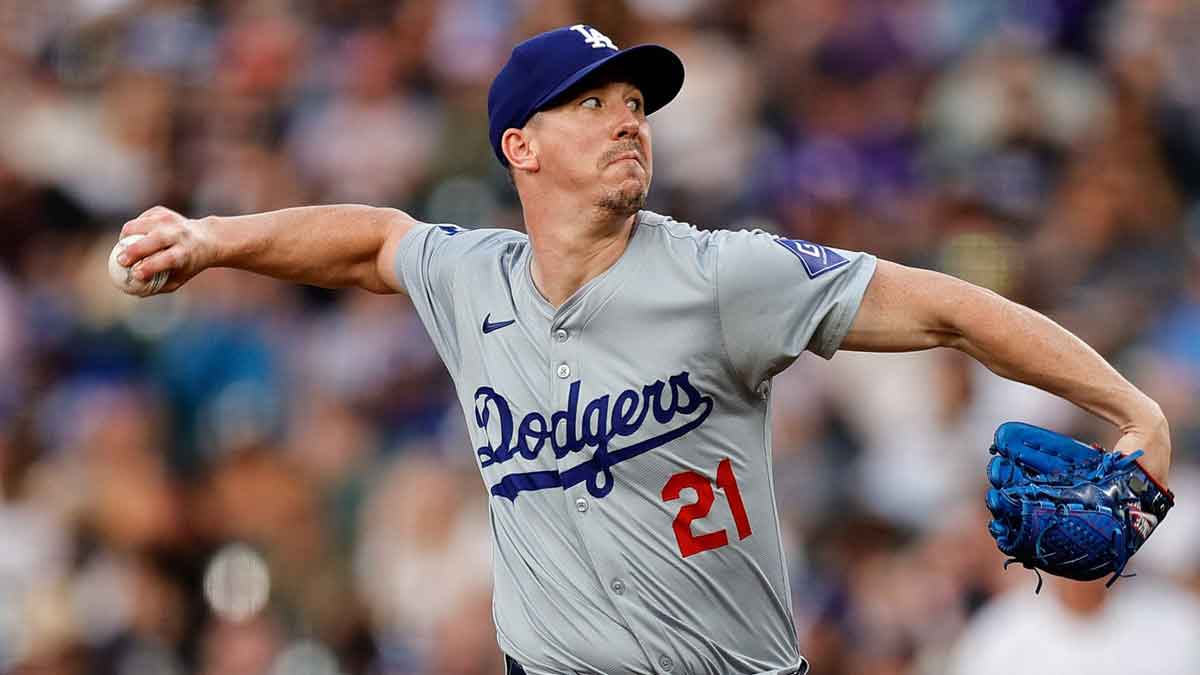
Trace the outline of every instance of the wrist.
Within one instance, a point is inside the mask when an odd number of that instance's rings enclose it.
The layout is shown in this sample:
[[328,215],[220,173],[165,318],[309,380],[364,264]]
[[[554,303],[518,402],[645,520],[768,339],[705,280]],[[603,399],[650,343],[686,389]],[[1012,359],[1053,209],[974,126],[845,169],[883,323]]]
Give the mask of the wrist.
[[193,232],[198,244],[199,260],[201,269],[216,267],[232,267],[237,253],[233,250],[232,239],[222,230],[227,229],[227,219],[211,215],[192,220],[190,228]]
[[1138,438],[1137,448],[1131,447],[1124,450],[1142,449],[1144,454],[1139,463],[1150,478],[1165,489],[1167,483],[1172,451],[1169,426],[1166,418],[1158,404],[1146,396],[1143,408],[1139,410],[1136,417],[1123,430],[1127,438]]
[[1166,417],[1157,402],[1136,388],[1123,402],[1119,410],[1121,414],[1117,419],[1112,420],[1123,433],[1130,433],[1137,432],[1145,434],[1153,434],[1159,429],[1166,427]]

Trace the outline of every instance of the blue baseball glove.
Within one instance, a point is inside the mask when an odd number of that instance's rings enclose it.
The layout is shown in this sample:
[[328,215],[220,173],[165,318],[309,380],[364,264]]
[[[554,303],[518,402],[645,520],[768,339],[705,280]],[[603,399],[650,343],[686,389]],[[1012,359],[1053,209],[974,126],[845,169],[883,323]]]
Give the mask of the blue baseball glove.
[[[988,529],[1002,552],[1011,557],[1004,566],[1017,562],[1029,568],[1076,580],[1094,580],[1110,574],[1110,586],[1122,573],[1131,556],[1140,548],[1174,504],[1174,496],[1146,473],[1136,461],[1142,450],[1126,455],[1083,443],[1064,435],[1021,422],[1006,422],[997,429],[987,472],[991,487],[985,500],[993,518]],[[1043,583],[1039,572],[1036,593]]]

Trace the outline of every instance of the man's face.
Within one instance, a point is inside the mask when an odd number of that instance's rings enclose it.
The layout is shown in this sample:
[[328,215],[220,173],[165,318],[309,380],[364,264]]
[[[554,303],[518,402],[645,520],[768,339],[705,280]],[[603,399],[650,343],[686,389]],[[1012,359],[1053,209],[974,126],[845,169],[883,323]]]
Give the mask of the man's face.
[[644,110],[644,99],[639,89],[628,82],[612,81],[582,90],[556,106],[538,113],[527,126],[536,144],[539,167],[545,178],[562,189],[594,194],[594,204],[619,215],[630,215],[644,206],[652,175],[651,135]]

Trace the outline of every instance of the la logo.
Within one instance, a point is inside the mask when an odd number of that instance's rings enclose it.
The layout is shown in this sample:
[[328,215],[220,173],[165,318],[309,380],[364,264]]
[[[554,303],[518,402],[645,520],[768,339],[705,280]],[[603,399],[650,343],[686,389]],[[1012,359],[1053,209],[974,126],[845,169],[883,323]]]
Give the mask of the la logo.
[[581,34],[583,37],[592,48],[606,48],[614,50],[618,49],[611,39],[595,28],[581,24],[577,24],[570,27],[570,29]]

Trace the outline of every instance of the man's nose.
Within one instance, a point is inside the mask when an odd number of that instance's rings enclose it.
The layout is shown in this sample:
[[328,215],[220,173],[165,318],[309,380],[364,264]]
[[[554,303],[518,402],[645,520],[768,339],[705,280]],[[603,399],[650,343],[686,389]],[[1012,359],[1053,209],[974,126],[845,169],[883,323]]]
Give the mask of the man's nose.
[[623,112],[617,122],[614,132],[614,138],[621,139],[635,137],[638,135],[640,128],[640,121],[634,112],[629,110],[628,108],[622,107]]

